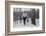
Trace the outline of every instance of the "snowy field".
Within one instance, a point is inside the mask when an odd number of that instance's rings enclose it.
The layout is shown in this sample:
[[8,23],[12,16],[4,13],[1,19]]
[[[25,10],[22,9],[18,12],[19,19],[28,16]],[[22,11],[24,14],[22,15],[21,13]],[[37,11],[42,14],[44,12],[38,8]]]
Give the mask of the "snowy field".
[[34,27],[34,26],[38,27],[39,25],[39,19],[36,18],[35,20],[36,22],[35,21],[36,25],[32,24],[31,18],[28,18],[29,22],[27,24],[27,18],[26,21],[26,25],[24,25],[23,20],[23,18],[21,23],[20,24],[20,20],[14,21],[13,23],[13,27],[16,28],[27,27]]

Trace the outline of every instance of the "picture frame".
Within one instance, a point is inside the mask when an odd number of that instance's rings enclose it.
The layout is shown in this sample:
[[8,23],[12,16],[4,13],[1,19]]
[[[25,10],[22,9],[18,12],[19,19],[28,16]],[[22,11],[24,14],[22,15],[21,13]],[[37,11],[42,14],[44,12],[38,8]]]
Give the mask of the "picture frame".
[[[45,3],[34,3],[35,2],[5,1],[5,35],[8,36],[8,35],[21,35],[21,34],[37,34],[37,33],[44,33],[45,32]],[[40,10],[42,12],[38,14],[41,14],[41,16],[39,15],[41,17],[40,19],[41,19],[41,21],[39,20],[42,24],[41,24],[42,27],[39,28],[43,28],[39,30],[40,29],[36,30],[37,28],[35,28],[33,27],[33,29],[31,28],[32,30],[35,29],[34,31],[30,31],[30,30],[26,31],[26,28],[25,28],[25,31],[22,31],[22,30],[19,31],[19,30],[18,31],[16,30],[16,31],[13,30],[11,33],[12,28],[11,28],[12,26],[10,27],[11,24],[10,24],[10,21],[12,21],[13,22],[14,20],[11,20],[11,17],[10,14],[11,14],[11,10],[12,10],[13,13],[13,10],[11,8],[14,8],[18,6],[18,9],[20,4],[20,7],[22,9],[22,7],[25,9],[26,6],[26,12],[28,8],[31,8],[31,9],[35,6],[35,8],[38,8],[40,6],[42,8],[42,10]],[[13,5],[12,7],[11,5]],[[16,5],[18,5],[16,6]],[[28,6],[28,5],[30,5]],[[39,6],[37,7],[37,6]],[[27,7],[29,7],[27,8]],[[22,5],[23,5],[23,6]],[[25,5],[25,6],[24,5]],[[21,6],[22,6],[22,7]],[[31,7],[30,7],[31,6]],[[32,6],[33,6],[33,7]],[[32,7],[32,8],[31,8]],[[11,10],[10,9],[11,9]],[[36,9],[37,10],[37,9]],[[17,10],[18,11],[18,10]],[[16,16],[17,17],[17,16]],[[13,18],[12,19],[13,19]],[[41,22],[42,21],[42,22]],[[23,29],[24,30],[24,29]]]

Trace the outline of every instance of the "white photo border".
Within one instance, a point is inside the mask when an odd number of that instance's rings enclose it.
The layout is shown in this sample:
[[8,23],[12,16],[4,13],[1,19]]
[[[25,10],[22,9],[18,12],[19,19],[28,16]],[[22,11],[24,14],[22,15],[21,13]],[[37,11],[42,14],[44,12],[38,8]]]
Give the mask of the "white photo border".
[[[10,32],[22,31],[31,31],[42,30],[42,6],[36,6],[32,5],[34,6],[30,5],[31,6],[25,5],[26,6],[22,5],[10,5]],[[18,28],[13,28],[13,17],[12,19],[13,15],[13,8],[34,8],[39,9],[39,27],[30,27]]]

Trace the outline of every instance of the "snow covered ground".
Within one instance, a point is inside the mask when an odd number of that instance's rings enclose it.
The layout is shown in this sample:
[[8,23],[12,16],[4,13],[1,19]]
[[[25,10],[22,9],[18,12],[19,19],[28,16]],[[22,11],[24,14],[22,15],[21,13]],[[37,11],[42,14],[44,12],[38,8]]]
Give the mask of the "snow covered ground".
[[[32,18],[28,18],[29,22],[28,23],[26,18],[26,25],[24,25],[23,20],[23,18],[21,23],[20,24],[20,20],[14,21],[13,23],[13,27],[16,28],[27,27],[34,27],[34,26],[38,27],[39,25],[39,19],[36,18],[35,20],[36,22],[35,21],[36,25],[33,25],[31,19]],[[18,22],[18,23],[17,24],[17,22]]]

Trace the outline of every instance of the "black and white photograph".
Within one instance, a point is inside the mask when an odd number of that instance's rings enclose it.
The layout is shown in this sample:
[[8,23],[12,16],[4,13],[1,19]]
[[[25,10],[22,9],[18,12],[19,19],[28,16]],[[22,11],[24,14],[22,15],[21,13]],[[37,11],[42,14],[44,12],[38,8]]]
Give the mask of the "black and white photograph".
[[28,27],[35,27],[33,26],[38,27],[39,25],[39,9],[35,8],[13,8],[13,28],[17,28]]
[[18,31],[28,31],[41,30],[42,28],[41,29],[42,26],[42,13],[41,15],[42,11],[41,12],[42,8],[41,6],[33,6],[29,5],[31,6],[25,5],[11,5],[10,10],[11,8],[10,13],[11,11],[10,18],[10,25],[11,31],[15,31],[13,32]]

